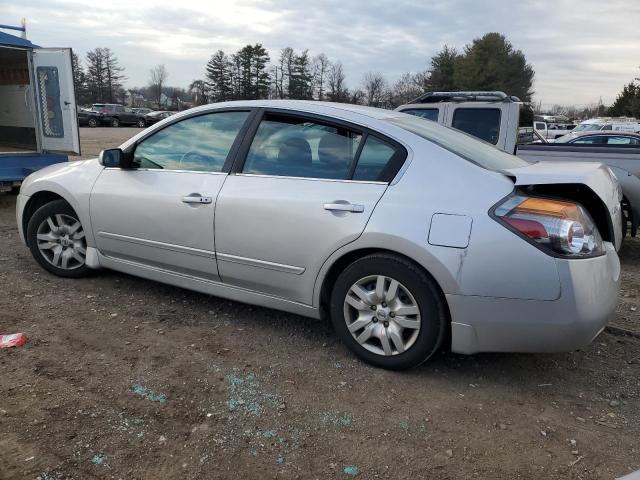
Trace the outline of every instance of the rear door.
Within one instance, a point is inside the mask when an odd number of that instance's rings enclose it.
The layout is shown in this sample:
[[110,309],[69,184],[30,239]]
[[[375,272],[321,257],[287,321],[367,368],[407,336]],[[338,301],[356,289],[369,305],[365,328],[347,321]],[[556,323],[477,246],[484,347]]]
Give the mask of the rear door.
[[215,213],[216,255],[220,276],[225,283],[311,305],[314,284],[322,264],[335,250],[359,237],[376,205],[408,154],[403,148],[362,128],[321,117],[289,112],[267,111],[247,139],[241,156],[244,160],[227,179],[220,193]]
[[71,49],[56,48],[52,49],[38,48],[32,50],[33,84],[35,88],[37,114],[41,149],[53,152],[75,154],[80,154],[80,147],[74,86],[72,68]]

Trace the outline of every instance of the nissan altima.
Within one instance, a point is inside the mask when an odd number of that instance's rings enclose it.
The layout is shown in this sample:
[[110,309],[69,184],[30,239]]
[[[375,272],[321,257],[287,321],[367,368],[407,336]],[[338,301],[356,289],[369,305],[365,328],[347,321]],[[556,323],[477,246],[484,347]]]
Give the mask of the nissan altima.
[[55,165],[34,173],[23,182],[17,203],[17,221],[22,239],[42,267],[55,275],[78,278],[103,267],[209,294],[307,316],[331,319],[338,337],[361,359],[383,368],[402,369],[420,364],[442,347],[463,354],[491,351],[524,352],[556,352],[582,348],[601,332],[616,304],[621,271],[615,247],[621,242],[620,189],[607,167],[596,163],[528,163],[458,131],[404,113],[358,106],[306,101],[240,101],[203,106],[171,116],[96,159]]

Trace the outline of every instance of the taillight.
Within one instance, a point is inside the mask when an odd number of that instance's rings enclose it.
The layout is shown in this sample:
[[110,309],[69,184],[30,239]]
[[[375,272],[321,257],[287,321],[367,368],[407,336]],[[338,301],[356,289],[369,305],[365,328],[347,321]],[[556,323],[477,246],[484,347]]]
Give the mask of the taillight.
[[495,209],[494,213],[497,218],[519,234],[552,253],[570,257],[581,257],[598,255],[604,252],[603,241],[595,225],[588,212],[579,204],[569,201],[519,195],[515,195],[508,198]]

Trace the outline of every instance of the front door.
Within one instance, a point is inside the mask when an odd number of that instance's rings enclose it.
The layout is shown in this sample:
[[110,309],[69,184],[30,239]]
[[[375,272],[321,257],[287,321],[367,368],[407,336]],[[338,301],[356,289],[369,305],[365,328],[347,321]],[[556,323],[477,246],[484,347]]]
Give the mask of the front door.
[[92,189],[90,205],[92,227],[95,234],[97,247],[102,254],[112,258],[210,280],[218,280],[215,256],[213,224],[215,201],[226,178],[225,167],[237,143],[239,135],[249,115],[249,111],[225,111],[188,117],[159,130],[137,143],[133,152],[133,164],[131,169],[105,168]]
[[215,223],[218,266],[221,278],[226,283],[311,305],[315,280],[324,261],[337,249],[359,237],[376,205],[387,187],[391,170],[388,166],[404,160],[406,152],[384,140],[354,127],[299,115],[267,112],[258,126],[241,169],[228,177],[219,195]]

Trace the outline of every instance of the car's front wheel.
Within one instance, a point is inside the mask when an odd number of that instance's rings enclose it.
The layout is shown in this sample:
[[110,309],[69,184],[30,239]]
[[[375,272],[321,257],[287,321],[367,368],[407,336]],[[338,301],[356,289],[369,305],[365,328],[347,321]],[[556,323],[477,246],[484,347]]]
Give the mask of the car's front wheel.
[[94,128],[98,126],[98,122],[96,118],[90,118],[88,121],[88,125],[90,128]]
[[38,209],[29,220],[27,228],[27,237],[29,248],[36,261],[44,268],[55,275],[74,278],[84,276],[90,272],[86,264],[86,240],[83,227],[76,213],[65,200],[57,200],[46,204]]
[[432,279],[413,263],[399,256],[381,253],[367,256],[352,263],[340,274],[335,283],[331,297],[330,313],[335,330],[348,347],[361,359],[379,367],[396,370],[409,368],[418,365],[428,359],[441,345],[446,328],[447,315],[440,292]]

